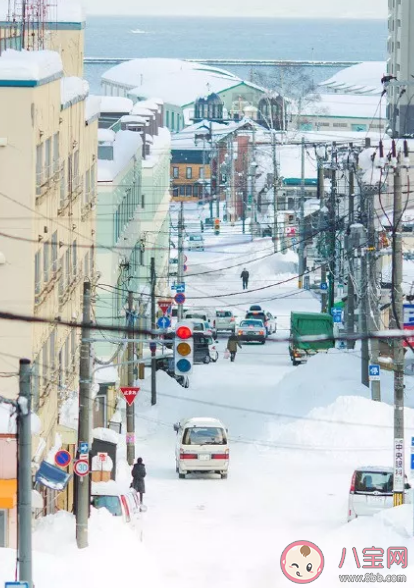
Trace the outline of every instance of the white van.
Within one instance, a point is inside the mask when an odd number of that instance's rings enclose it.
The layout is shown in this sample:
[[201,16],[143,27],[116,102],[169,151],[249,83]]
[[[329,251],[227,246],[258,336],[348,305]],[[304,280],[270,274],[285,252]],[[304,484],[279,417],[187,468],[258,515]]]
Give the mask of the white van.
[[218,419],[199,417],[184,420],[174,425],[174,429],[177,433],[176,450],[176,468],[179,478],[185,478],[186,474],[191,473],[214,473],[218,474],[223,478],[227,478],[229,462],[229,456],[228,433],[226,428]]

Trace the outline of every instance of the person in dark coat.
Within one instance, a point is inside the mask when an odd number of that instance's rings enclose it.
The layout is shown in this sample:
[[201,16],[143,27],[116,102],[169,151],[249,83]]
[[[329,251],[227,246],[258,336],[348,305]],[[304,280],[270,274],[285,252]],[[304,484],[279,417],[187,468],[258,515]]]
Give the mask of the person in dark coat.
[[231,335],[228,340],[227,344],[227,348],[230,353],[230,358],[231,362],[234,362],[235,358],[238,348],[242,349],[242,346],[237,335]]
[[242,280],[243,291],[244,290],[248,288],[249,277],[249,273],[246,268],[244,268],[240,276]]
[[136,491],[140,495],[140,499],[141,505],[143,502],[143,495],[145,492],[145,482],[144,478],[146,477],[146,468],[142,458],[140,456],[134,465],[132,470],[132,474],[133,480],[131,485]]

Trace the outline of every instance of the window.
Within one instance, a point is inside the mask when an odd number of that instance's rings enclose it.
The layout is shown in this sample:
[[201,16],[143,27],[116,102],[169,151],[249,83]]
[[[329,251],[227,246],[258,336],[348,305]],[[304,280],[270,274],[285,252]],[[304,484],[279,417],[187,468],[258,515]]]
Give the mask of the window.
[[84,205],[88,204],[89,200],[90,200],[91,184],[90,180],[91,178],[91,170],[87,170],[85,174],[85,188],[83,198],[83,203]]
[[169,112],[167,109],[166,114],[166,125],[169,129]]
[[72,246],[72,257],[73,275],[76,276],[78,271],[77,264],[77,244],[76,240],[74,240]]
[[205,177],[205,171],[204,167],[200,167],[199,170],[199,177],[200,179],[204,179]]
[[67,373],[67,376],[70,369],[70,343],[69,336],[68,336],[65,343],[64,349],[65,365],[65,369]]
[[64,382],[64,372],[63,359],[63,355],[62,350],[59,351],[58,360],[58,385],[60,389],[63,386]]
[[7,511],[5,510],[0,510],[0,548],[4,547],[8,547],[7,542]]
[[35,255],[35,299],[37,298],[41,291],[41,253],[39,250]]
[[73,364],[75,362],[77,346],[77,333],[76,328],[73,328],[71,332],[71,352],[72,360]]
[[54,371],[55,367],[55,363],[56,341],[56,330],[53,330],[49,338],[49,365],[52,372]]
[[197,196],[201,195],[201,191],[199,186],[198,185],[194,185],[193,188],[193,195],[196,196]]
[[48,367],[49,363],[48,359],[48,344],[49,343],[45,342],[42,348],[41,355],[41,362],[42,384],[42,388],[46,388],[48,381]]
[[227,445],[227,440],[224,429],[216,427],[192,427],[185,430],[183,438],[183,445]]
[[354,132],[366,132],[367,130],[367,125],[365,124],[352,124],[351,126],[351,130]]
[[56,274],[58,269],[58,240],[57,231],[55,231],[52,236],[51,245],[52,267],[52,271],[55,275]]
[[178,177],[179,179],[179,168],[177,167],[173,167],[173,178],[177,179]]
[[186,170],[186,178],[188,179],[192,179],[192,167],[187,167]]
[[179,193],[179,191],[178,187],[173,187],[173,197],[178,197]]
[[188,185],[184,188],[186,188],[186,196],[192,196],[193,194],[193,187],[192,185]]
[[73,160],[74,164],[73,171],[73,184],[74,189],[77,189],[80,185],[79,163],[79,150],[76,150],[74,154],[74,158]]
[[346,123],[333,123],[333,127],[338,127],[347,128],[348,126],[348,124]]
[[171,130],[174,131],[175,129],[175,114],[173,111],[171,114]]
[[52,155],[51,150],[52,146],[51,142],[51,138],[50,138],[46,140],[45,145],[45,165],[46,178],[47,180],[50,176],[52,171],[51,161]]
[[66,196],[66,178],[65,163],[63,163],[61,172],[60,183],[60,205],[61,209],[64,205]]
[[53,172],[57,172],[59,168],[59,134],[58,132],[54,134],[53,139]]
[[146,195],[142,194],[141,201],[141,207],[144,208],[145,206],[145,196]]
[[179,189],[180,196],[184,196],[185,194],[185,186],[180,186]]
[[112,144],[110,145],[98,145],[98,158],[99,160],[103,160],[112,161],[114,158],[114,148]]
[[40,194],[40,187],[43,183],[43,144],[39,144],[36,148],[36,178],[37,194]]
[[71,260],[71,252],[69,246],[65,254],[65,286],[66,286],[70,283],[72,275]]
[[43,280],[45,284],[47,284],[49,280],[50,260],[50,246],[49,242],[45,242],[43,245]]

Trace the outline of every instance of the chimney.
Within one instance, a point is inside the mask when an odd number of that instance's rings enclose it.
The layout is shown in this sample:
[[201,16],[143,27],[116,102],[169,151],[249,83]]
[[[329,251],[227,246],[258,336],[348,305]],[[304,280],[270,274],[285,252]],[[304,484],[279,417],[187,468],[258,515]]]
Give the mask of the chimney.
[[145,160],[146,158],[146,135],[144,130],[143,128],[140,132],[142,140],[142,159]]

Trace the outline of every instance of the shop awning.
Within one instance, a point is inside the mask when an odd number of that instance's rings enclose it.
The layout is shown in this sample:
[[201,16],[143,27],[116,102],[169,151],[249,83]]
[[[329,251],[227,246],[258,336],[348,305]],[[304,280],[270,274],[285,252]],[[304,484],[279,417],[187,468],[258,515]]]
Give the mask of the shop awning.
[[66,473],[64,470],[45,461],[42,461],[38,470],[35,477],[35,481],[40,484],[46,487],[56,491],[60,491],[64,490],[68,482],[72,475]]
[[6,480],[0,480],[0,509],[12,509],[16,506],[17,502],[17,479],[8,479]]

